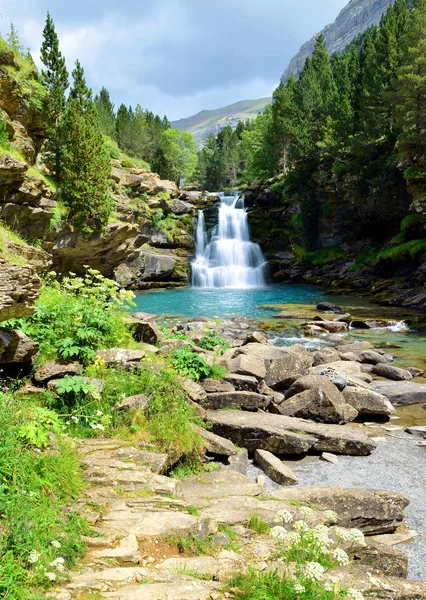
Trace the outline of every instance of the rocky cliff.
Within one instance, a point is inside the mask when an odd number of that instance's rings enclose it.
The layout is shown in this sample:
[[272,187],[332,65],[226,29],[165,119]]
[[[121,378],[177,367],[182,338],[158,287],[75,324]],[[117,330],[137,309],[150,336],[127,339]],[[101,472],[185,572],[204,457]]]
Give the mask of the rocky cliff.
[[[352,0],[342,9],[333,24],[329,24],[320,32],[324,35],[327,48],[330,54],[343,50],[349,43],[370,26],[378,24],[382,16],[393,0]],[[302,68],[307,57],[311,55],[315,45],[317,34],[303,45],[298,52],[292,59],[282,75],[281,80],[285,83],[291,75],[298,76]]]

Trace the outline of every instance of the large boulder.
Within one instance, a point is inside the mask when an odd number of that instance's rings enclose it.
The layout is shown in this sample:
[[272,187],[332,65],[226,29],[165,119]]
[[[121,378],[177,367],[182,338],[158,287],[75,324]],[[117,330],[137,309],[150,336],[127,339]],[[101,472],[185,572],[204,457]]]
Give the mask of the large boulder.
[[82,366],[78,363],[71,363],[65,364],[53,362],[47,363],[35,371],[33,378],[35,382],[44,385],[53,379],[59,379],[68,376],[76,376],[82,372]]
[[119,348],[110,348],[103,350],[97,350],[96,356],[108,366],[116,366],[121,365],[125,367],[130,367],[139,364],[146,353],[142,350],[138,350]]
[[175,269],[176,261],[173,257],[168,255],[145,251],[141,251],[134,260],[127,261],[120,263],[114,271],[115,280],[123,287],[133,287],[137,288],[140,284],[150,281],[158,281],[165,282],[170,280]]
[[323,377],[312,375],[308,375],[297,380],[289,389],[286,394],[286,399],[280,406],[280,413],[284,415],[310,419],[325,423],[332,423],[339,424],[354,420],[357,417],[358,413],[353,407],[346,403],[344,397],[335,385]]
[[388,400],[394,405],[408,405],[422,403],[426,402],[426,384],[422,384],[409,381],[375,381],[371,383],[371,388],[375,391],[387,397]]
[[232,385],[235,390],[240,391],[248,391],[257,392],[258,390],[259,383],[256,377],[242,374],[230,373],[232,374],[228,374],[224,377],[224,381]]
[[320,510],[332,510],[337,513],[339,526],[350,528],[357,528],[370,535],[392,532],[401,524],[404,518],[403,510],[409,503],[408,498],[402,494],[389,491],[337,487],[339,486],[325,487],[318,486],[289,489],[272,490],[266,495],[306,505],[313,505]]
[[251,355],[239,354],[237,357],[227,361],[226,364],[228,371],[233,374],[251,376],[257,379],[262,379],[265,377],[266,373],[265,365],[263,359]]
[[156,344],[162,340],[164,336],[157,326],[156,323],[151,320],[141,320],[134,318],[132,321],[133,336],[136,341],[146,343],[152,345]]
[[357,430],[336,425],[327,425],[296,418],[259,412],[255,413],[231,410],[225,411],[209,411],[207,417],[212,426],[213,433],[232,440],[238,446],[247,448],[248,452],[253,452],[257,449],[263,449],[279,455],[303,454],[310,451],[354,455],[368,455],[377,446],[366,434]]
[[372,372],[375,374],[390,380],[399,381],[406,381],[411,380],[413,376],[408,370],[400,368],[387,364],[378,363],[373,367]]
[[39,348],[39,344],[32,340],[21,331],[2,328],[0,328],[0,364],[17,363],[28,366],[32,364],[32,360],[38,352]]
[[200,435],[203,439],[205,443],[206,449],[209,453],[214,454],[221,456],[228,456],[228,457],[236,455],[238,451],[234,444],[229,440],[221,437],[205,429],[194,424],[193,427]]
[[348,386],[343,392],[343,395],[346,402],[357,410],[360,416],[368,415],[383,416],[389,416],[395,413],[396,411],[390,401],[383,395],[373,390],[359,387]]

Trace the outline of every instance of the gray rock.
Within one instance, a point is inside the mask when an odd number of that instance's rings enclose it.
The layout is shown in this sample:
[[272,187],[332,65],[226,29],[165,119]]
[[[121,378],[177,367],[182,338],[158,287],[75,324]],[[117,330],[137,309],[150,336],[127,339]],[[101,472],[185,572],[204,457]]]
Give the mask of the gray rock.
[[149,399],[143,394],[137,394],[124,399],[119,403],[114,406],[114,412],[129,412],[133,410],[146,410],[149,405]]
[[360,359],[362,363],[368,363],[376,365],[377,364],[386,364],[388,361],[383,355],[375,351],[371,350],[364,350],[360,355]]
[[406,370],[411,373],[411,374],[413,378],[418,377],[424,375],[425,371],[422,369],[417,368],[413,367],[406,367]]
[[420,436],[424,438],[426,438],[426,426],[412,426],[414,427],[409,427],[404,430],[413,435]]
[[322,302],[317,305],[317,310],[327,312],[341,313],[342,311],[341,307],[333,303],[329,302]]
[[262,379],[265,377],[266,373],[265,365],[263,360],[255,357],[256,356],[249,356],[242,354],[233,359],[227,361],[227,367],[229,372],[234,374],[245,375],[256,377],[256,379]]
[[233,385],[227,381],[211,379],[206,379],[200,382],[201,387],[208,393],[231,392],[236,391]]
[[139,320],[135,322],[133,327],[134,331],[133,335],[136,341],[141,342],[147,343],[151,345],[155,345],[163,339],[163,334],[152,320],[146,321],[139,321]]
[[255,377],[247,375],[237,374],[229,374],[224,377],[224,381],[228,382],[233,386],[235,390],[240,391],[247,391],[258,392],[258,381]]
[[303,454],[310,450],[318,452],[326,451],[338,454],[359,455],[368,455],[376,446],[367,435],[357,429],[315,423],[301,419],[264,413],[253,413],[229,410],[230,411],[208,411],[208,420],[212,425],[213,432],[231,440],[238,446],[247,448],[248,452],[253,452],[257,449],[263,449],[279,455],[292,454]]
[[407,381],[412,379],[412,374],[407,370],[396,367],[391,365],[385,364],[376,364],[374,367],[372,372],[382,377],[396,381]]
[[142,350],[133,350],[121,348],[111,348],[104,350],[97,350],[96,356],[104,362],[109,366],[118,365],[124,365],[126,366],[132,363],[139,363],[145,355],[145,352]]
[[206,401],[207,397],[207,393],[206,392],[201,385],[191,380],[186,378],[181,378],[182,386],[184,390],[191,400],[195,402],[201,402]]
[[31,364],[33,359],[39,350],[39,344],[31,339],[19,330],[0,328],[0,364],[14,363]]
[[263,333],[258,331],[254,331],[246,335],[245,341],[244,344],[253,343],[268,344],[269,342],[267,336]]
[[349,404],[355,408],[360,416],[366,415],[389,416],[396,413],[396,411],[390,401],[383,395],[373,390],[359,387],[348,386],[343,393],[346,403]]
[[45,384],[52,379],[62,378],[66,376],[74,376],[80,374],[82,371],[82,366],[78,363],[60,364],[62,363],[51,362],[43,365],[43,366],[36,370],[33,377],[34,381],[41,384]]
[[231,541],[229,536],[226,533],[222,532],[218,532],[212,537],[212,541],[214,545],[220,547],[224,547],[229,545]]
[[277,483],[285,486],[298,484],[297,478],[291,469],[270,452],[264,450],[256,449],[254,456],[254,460],[271,479]]
[[331,453],[323,452],[320,457],[321,460],[328,462],[332,464],[337,464],[339,460],[337,456]]
[[203,408],[214,410],[238,406],[247,410],[256,410],[260,408],[266,408],[271,401],[271,397],[252,392],[234,391],[233,392],[209,393],[206,398],[200,402]]
[[205,442],[207,451],[213,454],[224,456],[232,456],[237,454],[237,449],[233,443],[229,440],[221,437],[203,428],[193,424],[194,429],[201,435]]

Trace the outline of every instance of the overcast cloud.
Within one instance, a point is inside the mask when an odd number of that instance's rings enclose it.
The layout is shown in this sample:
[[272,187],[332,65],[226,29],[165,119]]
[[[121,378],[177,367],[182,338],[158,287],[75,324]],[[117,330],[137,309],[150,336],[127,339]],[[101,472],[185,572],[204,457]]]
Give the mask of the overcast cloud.
[[108,89],[115,103],[139,104],[161,115],[166,114],[171,120],[189,116],[203,109],[213,109],[241,100],[269,96],[275,88],[286,65],[302,44],[335,18],[348,0],[124,0],[19,0],[2,0],[0,4],[0,32],[5,35],[12,20],[25,46],[29,47],[37,63],[46,12],[51,11],[60,40],[60,45],[70,68],[78,58],[85,69],[88,81],[96,93],[103,85]]

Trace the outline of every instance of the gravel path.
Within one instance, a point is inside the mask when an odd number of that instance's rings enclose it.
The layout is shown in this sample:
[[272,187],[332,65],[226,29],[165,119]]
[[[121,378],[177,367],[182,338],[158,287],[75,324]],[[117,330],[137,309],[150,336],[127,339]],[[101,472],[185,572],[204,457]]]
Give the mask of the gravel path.
[[[408,528],[417,530],[418,536],[412,543],[398,547],[406,552],[409,558],[409,579],[426,580],[426,451],[418,445],[422,438],[412,436],[399,431],[385,437],[386,441],[379,442],[377,449],[368,457],[339,457],[339,462],[335,465],[320,460],[316,457],[309,457],[299,461],[285,461],[293,470],[297,476],[301,486],[316,485],[338,485],[344,487],[351,487],[377,489],[386,489],[403,493],[411,500],[406,510]],[[249,476],[255,477],[262,472],[256,466],[250,466]],[[280,487],[267,478],[266,487],[270,489]]]

